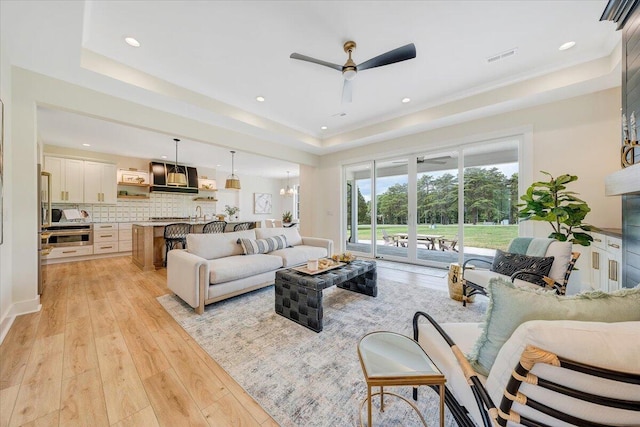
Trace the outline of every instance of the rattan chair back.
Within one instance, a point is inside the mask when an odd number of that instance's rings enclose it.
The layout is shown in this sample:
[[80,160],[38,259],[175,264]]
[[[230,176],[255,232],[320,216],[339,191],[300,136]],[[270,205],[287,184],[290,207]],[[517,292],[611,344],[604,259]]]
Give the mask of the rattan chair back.
[[225,230],[227,223],[226,221],[213,221],[204,225],[203,229],[203,233],[223,233]]
[[243,223],[239,223],[234,226],[234,231],[240,231],[247,230],[255,228],[255,222],[241,222]]

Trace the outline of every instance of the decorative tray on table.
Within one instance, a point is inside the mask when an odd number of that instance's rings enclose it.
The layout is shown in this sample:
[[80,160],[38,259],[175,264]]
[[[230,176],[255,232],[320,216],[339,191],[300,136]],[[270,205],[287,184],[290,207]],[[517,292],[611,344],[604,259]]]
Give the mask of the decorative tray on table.
[[325,258],[320,260],[319,259],[319,268],[316,270],[309,270],[306,265],[301,266],[297,267],[293,267],[292,269],[305,274],[311,275],[315,275],[346,265],[345,263],[335,261],[330,259]]

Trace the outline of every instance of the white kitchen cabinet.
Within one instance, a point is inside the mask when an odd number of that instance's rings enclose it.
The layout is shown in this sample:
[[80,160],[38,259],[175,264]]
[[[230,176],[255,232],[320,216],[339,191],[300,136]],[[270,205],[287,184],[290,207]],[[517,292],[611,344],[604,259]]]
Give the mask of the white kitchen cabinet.
[[57,247],[52,249],[49,254],[43,257],[44,260],[50,260],[62,258],[67,258],[83,256],[88,256],[93,254],[93,245],[88,245],[86,246],[79,246]]
[[132,223],[118,223],[118,252],[132,252]]
[[591,279],[593,289],[605,292],[611,292],[620,289],[620,285],[622,265],[621,238],[610,236],[598,233],[592,233],[593,241],[591,251]]
[[608,291],[610,292],[615,291],[620,289],[620,283],[622,276],[622,249],[621,251],[622,244],[621,239],[615,237],[607,236],[606,242],[607,244],[607,275]]
[[115,204],[117,192],[117,170],[114,164],[84,161],[84,203],[101,204]]
[[84,161],[50,156],[45,156],[45,164],[44,169],[51,174],[51,199],[52,203],[82,203],[84,200]]

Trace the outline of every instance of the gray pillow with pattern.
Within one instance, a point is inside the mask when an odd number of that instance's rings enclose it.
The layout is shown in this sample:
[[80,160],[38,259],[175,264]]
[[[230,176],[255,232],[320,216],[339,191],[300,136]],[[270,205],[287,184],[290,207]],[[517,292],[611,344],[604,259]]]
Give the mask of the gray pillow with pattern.
[[[497,248],[491,270],[510,277],[514,273],[521,270],[525,270],[548,276],[555,257],[534,257],[520,254],[505,252]],[[540,276],[531,274],[522,274],[517,278],[544,287],[545,283]]]

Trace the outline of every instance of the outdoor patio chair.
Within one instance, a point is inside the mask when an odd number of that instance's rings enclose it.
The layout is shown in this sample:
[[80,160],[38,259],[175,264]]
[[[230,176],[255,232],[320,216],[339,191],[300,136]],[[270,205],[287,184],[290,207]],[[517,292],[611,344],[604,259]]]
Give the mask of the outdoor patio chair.
[[453,251],[458,252],[458,250],[456,247],[458,241],[458,237],[456,236],[451,239],[449,239],[443,238],[438,240],[439,247],[441,251]]
[[[515,238],[510,243],[508,252],[497,251],[493,261],[477,258],[467,259],[463,265],[462,289],[463,293],[463,306],[466,306],[469,297],[478,294],[487,296],[486,288],[490,280],[497,277],[511,281],[517,286],[539,287],[553,289],[560,295],[565,295],[568,280],[580,253],[571,251],[572,247],[572,242],[562,242],[551,239]],[[466,269],[467,264],[479,262],[489,264],[490,269]]]
[[395,246],[397,245],[397,241],[392,237],[389,235],[385,229],[382,230],[382,235],[384,242],[385,245],[388,246]]

